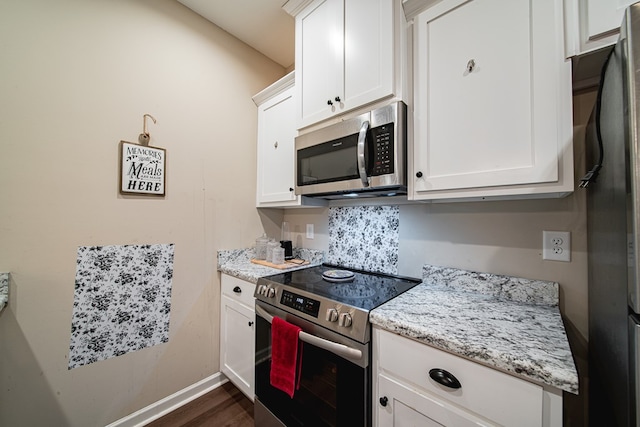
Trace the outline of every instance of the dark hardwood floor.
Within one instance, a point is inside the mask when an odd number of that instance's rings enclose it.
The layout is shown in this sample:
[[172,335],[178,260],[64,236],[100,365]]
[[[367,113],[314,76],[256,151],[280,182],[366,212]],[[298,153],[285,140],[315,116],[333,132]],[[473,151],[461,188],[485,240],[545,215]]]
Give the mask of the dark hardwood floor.
[[227,382],[223,385],[147,425],[149,427],[180,427],[184,426],[193,427],[199,426],[234,427],[254,427],[253,410],[253,403],[231,383]]

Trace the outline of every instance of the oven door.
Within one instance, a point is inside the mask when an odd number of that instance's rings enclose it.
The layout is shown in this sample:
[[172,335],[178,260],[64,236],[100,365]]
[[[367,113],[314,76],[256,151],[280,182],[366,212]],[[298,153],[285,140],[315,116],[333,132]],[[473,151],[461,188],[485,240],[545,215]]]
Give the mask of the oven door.
[[[369,345],[356,342],[263,302],[256,300],[256,326],[255,395],[254,419],[257,427],[285,426],[289,427],[302,426],[371,426],[370,401],[371,395],[371,373],[369,363]],[[270,385],[271,345],[271,321],[274,315],[302,328],[299,338],[303,343],[301,376],[299,389],[295,391],[293,398]]]

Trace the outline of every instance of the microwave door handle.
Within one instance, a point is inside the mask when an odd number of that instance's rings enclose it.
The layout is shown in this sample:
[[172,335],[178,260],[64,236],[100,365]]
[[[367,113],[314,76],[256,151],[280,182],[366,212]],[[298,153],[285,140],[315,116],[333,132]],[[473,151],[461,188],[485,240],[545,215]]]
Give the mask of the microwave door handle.
[[365,156],[365,146],[367,133],[369,126],[369,121],[365,121],[362,125],[359,132],[357,146],[357,162],[359,174],[363,187],[369,187],[369,180],[367,176]]
[[[314,335],[301,331],[299,334],[299,339],[304,342],[306,342],[317,347],[328,351],[339,356],[351,359],[362,359],[362,353],[360,350],[352,348],[348,346],[318,337]],[[273,317],[265,310],[256,304],[255,309],[257,314],[268,322],[272,324]]]

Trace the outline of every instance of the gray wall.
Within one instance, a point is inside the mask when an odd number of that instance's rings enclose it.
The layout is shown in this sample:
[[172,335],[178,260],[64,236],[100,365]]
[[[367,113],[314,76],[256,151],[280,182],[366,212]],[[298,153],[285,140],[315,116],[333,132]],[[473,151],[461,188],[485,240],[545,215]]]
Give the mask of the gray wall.
[[[250,97],[284,75],[284,69],[173,0],[5,0],[0,3],[0,265],[0,271],[11,271],[9,304],[0,315],[0,426],[103,426],[218,372],[219,281],[215,263],[217,250],[245,247],[263,232],[263,219],[255,208],[257,108]],[[68,365],[77,246],[140,244],[175,243],[169,342],[70,370]],[[155,116],[157,124],[149,123],[152,145],[167,149],[167,194],[165,198],[125,197],[118,194],[118,141],[137,141],[145,112]]]

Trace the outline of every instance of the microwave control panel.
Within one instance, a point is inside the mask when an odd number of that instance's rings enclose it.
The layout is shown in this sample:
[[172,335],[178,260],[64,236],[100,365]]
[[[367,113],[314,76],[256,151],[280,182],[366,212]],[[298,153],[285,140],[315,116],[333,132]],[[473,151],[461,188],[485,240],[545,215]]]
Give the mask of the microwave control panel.
[[371,176],[376,176],[394,173],[394,123],[390,123],[385,125],[380,126],[370,129],[373,146]]

